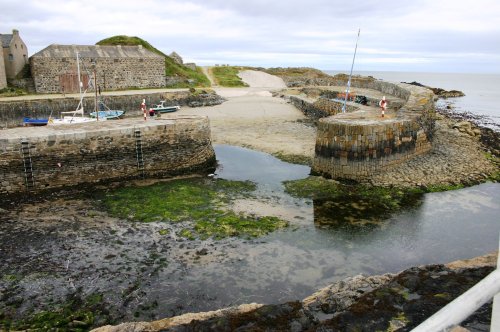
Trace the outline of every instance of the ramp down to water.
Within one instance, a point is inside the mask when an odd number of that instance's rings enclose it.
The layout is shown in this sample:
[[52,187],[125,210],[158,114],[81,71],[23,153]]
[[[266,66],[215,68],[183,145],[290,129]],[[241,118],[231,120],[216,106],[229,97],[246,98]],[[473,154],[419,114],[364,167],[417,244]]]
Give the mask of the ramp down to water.
[[139,119],[109,121],[94,123],[56,126],[15,128],[0,131],[0,194],[13,194],[28,191],[32,192],[88,184],[104,183],[139,178],[169,177],[176,175],[183,175],[206,171],[215,166],[215,153],[210,140],[210,128],[208,118],[199,116],[183,116],[173,115],[146,121]]

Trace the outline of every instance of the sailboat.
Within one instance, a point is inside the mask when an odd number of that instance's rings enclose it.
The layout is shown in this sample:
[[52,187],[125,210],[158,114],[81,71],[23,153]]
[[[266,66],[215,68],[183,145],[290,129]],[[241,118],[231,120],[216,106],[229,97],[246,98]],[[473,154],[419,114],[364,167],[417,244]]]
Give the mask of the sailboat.
[[61,112],[61,118],[48,118],[48,125],[54,125],[73,124],[93,122],[100,121],[104,121],[108,118],[98,118],[88,117],[84,115],[84,111],[83,102],[85,96],[90,85],[89,84],[82,94],[82,84],[80,72],[80,65],[79,52],[76,53],[77,62],[78,78],[79,82],[80,98],[79,103],[75,111]]
[[107,120],[118,119],[122,118],[124,116],[125,112],[126,111],[120,110],[113,110],[106,106],[106,104],[101,100],[99,100],[98,103],[99,111],[95,112],[95,111],[90,113],[90,117],[95,118],[99,118],[99,120],[106,118]]

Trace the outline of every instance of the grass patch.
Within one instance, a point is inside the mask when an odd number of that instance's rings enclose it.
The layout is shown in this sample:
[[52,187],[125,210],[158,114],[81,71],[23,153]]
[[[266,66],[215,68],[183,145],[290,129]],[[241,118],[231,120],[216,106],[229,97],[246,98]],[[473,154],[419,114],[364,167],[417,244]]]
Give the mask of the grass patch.
[[16,96],[27,95],[28,93],[25,89],[12,87],[5,87],[7,88],[0,89],[0,97],[11,97]]
[[122,35],[118,35],[104,39],[96,43],[96,45],[125,45],[132,46],[141,45],[145,48],[165,58],[165,75],[168,77],[173,77],[180,78],[179,82],[168,87],[175,88],[202,87],[210,87],[210,80],[203,74],[202,70],[198,66],[195,70],[178,63],[172,58],[154,47],[148,42],[138,37],[133,37]]
[[274,217],[259,217],[236,214],[227,207],[233,199],[248,197],[256,187],[254,183],[247,181],[230,181],[219,179],[214,180],[204,179],[185,179],[160,183],[146,187],[130,187],[122,188],[107,193],[103,199],[103,203],[110,214],[119,217],[144,222],[160,221],[174,223],[182,223],[182,228],[177,232],[178,236],[189,239],[214,237],[218,239],[230,236],[252,237],[264,235],[276,229],[287,226],[286,222]]
[[213,67],[212,72],[215,80],[218,85],[226,87],[247,87],[248,85],[242,81],[242,79],[237,75],[239,71],[243,69],[242,67],[227,66],[220,66],[218,67]]

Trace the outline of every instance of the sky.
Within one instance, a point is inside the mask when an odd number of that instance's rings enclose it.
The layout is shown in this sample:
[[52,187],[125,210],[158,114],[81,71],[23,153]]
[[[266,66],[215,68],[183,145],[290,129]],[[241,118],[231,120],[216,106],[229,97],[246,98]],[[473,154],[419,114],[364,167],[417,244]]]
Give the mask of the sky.
[[414,0],[410,1],[392,0],[367,0],[349,1],[327,0],[120,0],[83,1],[63,0],[0,0],[0,33],[6,34],[17,28],[28,48],[30,56],[51,44],[63,44],[92,45],[105,38],[117,35],[139,36],[166,54],[176,51],[186,62],[193,62],[201,66],[223,64],[262,67],[312,67],[324,70],[350,71],[359,28],[360,34],[353,71],[463,72],[468,73],[500,73],[500,0]]

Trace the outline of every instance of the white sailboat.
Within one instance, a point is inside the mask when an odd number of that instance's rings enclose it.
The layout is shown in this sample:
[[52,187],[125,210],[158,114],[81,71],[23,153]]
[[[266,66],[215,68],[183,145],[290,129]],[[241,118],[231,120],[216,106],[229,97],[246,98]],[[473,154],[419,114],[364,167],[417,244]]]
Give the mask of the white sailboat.
[[61,118],[49,118],[48,125],[54,125],[73,124],[93,122],[100,121],[105,121],[108,119],[104,118],[88,117],[84,115],[83,100],[86,94],[88,87],[82,92],[82,88],[83,84],[81,80],[80,69],[80,65],[79,52],[76,53],[77,59],[77,65],[79,85],[80,98],[79,103],[75,111],[61,112]]

